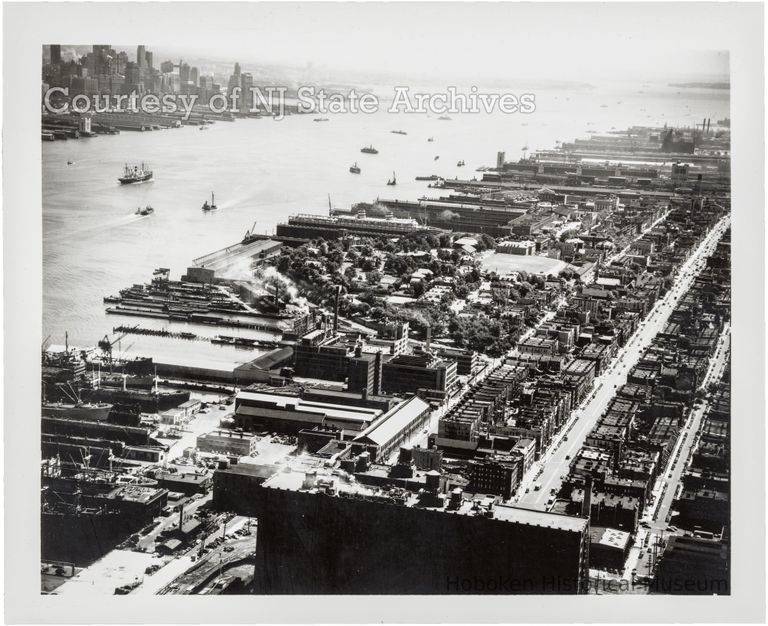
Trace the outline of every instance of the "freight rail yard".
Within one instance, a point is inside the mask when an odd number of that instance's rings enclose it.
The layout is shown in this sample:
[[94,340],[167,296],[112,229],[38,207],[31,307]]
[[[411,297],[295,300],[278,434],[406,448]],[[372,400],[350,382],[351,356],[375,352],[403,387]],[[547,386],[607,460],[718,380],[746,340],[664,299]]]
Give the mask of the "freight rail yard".
[[[673,593],[682,576],[689,593],[728,593],[730,461],[730,134],[728,120],[704,120],[690,129],[633,127],[563,144],[510,163],[501,152],[479,180],[422,177],[437,198],[377,200],[321,215],[298,214],[279,224],[273,237],[247,232],[240,242],[195,259],[176,279],[169,267],[103,298],[114,331],[92,348],[43,345],[42,459],[42,586],[45,593],[176,594],[430,593],[593,593],[609,580],[615,593]],[[120,343],[136,336],[242,350],[244,363],[230,368],[210,368],[121,356]],[[505,581],[493,589],[477,581]]]

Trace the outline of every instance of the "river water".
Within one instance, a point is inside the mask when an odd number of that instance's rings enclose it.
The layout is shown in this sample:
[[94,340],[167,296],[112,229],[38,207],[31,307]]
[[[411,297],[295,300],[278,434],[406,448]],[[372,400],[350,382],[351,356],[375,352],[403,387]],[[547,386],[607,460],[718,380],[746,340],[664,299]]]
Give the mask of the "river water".
[[[173,279],[180,276],[195,258],[239,241],[255,221],[257,232],[271,234],[277,223],[296,213],[327,213],[329,194],[334,207],[347,208],[354,202],[388,198],[408,200],[441,194],[413,177],[434,174],[448,178],[482,176],[475,168],[494,165],[497,151],[505,150],[509,161],[522,155],[522,148],[541,149],[594,132],[636,125],[691,125],[708,116],[714,121],[729,115],[728,91],[682,88],[635,84],[622,87],[536,92],[537,111],[529,115],[499,113],[451,115],[451,121],[437,120],[438,115],[389,113],[383,107],[375,114],[328,115],[330,122],[313,123],[313,115],[289,116],[282,120],[250,119],[216,123],[203,132],[193,127],[42,143],[44,336],[61,345],[66,330],[72,345],[90,346],[121,323],[188,331],[210,337],[220,330],[195,325],[106,314],[102,298],[124,287],[149,281],[154,268],[169,267]],[[197,342],[129,335],[118,346],[125,356],[153,356],[159,361],[225,368],[254,358],[257,352]],[[154,172],[153,182],[123,187],[116,182],[124,163],[147,162]],[[204,214],[199,207],[214,190],[220,211]],[[135,217],[135,208],[148,203],[155,208],[154,216]],[[360,154],[360,148],[371,143],[380,151],[378,155]],[[358,177],[347,172],[354,161],[363,169]],[[395,171],[398,186],[385,185]],[[240,331],[247,336],[265,336],[255,332]],[[407,135],[391,134],[394,129],[406,131]],[[239,334],[228,328],[223,334]]]

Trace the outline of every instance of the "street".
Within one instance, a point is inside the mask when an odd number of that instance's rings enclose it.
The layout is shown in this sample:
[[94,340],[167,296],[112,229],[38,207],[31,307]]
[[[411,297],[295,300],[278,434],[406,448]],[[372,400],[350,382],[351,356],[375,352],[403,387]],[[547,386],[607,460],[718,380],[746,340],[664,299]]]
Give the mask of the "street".
[[696,251],[680,268],[674,285],[666,295],[658,300],[636,332],[603,373],[595,379],[593,390],[586,400],[584,405],[574,410],[568,422],[555,438],[547,451],[531,468],[521,483],[517,502],[528,507],[546,510],[553,490],[558,491],[563,479],[568,472],[570,460],[579,450],[600,416],[607,408],[619,387],[625,383],[628,371],[636,365],[645,350],[664,326],[676,305],[692,284],[705,259],[711,252],[729,223],[729,218],[723,218],[711,231]]

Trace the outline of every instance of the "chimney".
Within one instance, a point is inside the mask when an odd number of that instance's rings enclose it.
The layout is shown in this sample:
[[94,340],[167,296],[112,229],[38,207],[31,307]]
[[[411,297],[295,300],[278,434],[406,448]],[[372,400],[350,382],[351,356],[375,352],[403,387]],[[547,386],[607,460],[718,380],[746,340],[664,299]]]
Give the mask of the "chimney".
[[430,351],[431,339],[431,325],[427,324],[426,330],[425,351],[428,352]]
[[585,478],[584,495],[584,499],[583,497],[581,516],[590,519],[591,517],[591,502],[592,490],[593,478],[591,474],[587,474]]
[[338,333],[339,304],[341,292],[341,286],[337,284],[335,293],[334,312],[334,318],[333,327],[334,333]]
[[183,518],[184,509],[184,505],[180,503],[179,514],[179,532],[182,532],[183,523],[184,517]]
[[279,295],[279,283],[275,282],[275,288],[274,303],[277,309],[279,310],[280,306]]
[[382,392],[381,388],[382,370],[382,355],[381,351],[377,351],[375,357],[374,381],[373,394],[379,396]]

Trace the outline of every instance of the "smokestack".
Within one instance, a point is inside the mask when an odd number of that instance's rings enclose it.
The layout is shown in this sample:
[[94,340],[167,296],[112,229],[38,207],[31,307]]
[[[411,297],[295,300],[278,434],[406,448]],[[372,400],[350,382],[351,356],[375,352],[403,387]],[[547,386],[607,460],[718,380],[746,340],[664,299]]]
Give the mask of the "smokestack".
[[584,499],[583,497],[581,516],[590,519],[591,517],[591,501],[593,478],[591,474],[587,474],[585,478],[584,495]]
[[333,325],[334,333],[338,332],[339,305],[341,292],[341,286],[337,284],[335,293],[334,312],[334,320]]
[[431,337],[431,325],[427,324],[426,330],[425,351],[428,352],[430,351]]
[[382,392],[381,388],[382,368],[382,355],[381,351],[377,351],[375,357],[374,384],[373,391],[374,395],[381,395]]
[[280,306],[279,295],[279,283],[275,281],[275,290],[274,301],[275,305],[279,311]]
[[184,507],[183,503],[178,506],[180,506],[179,513],[179,532],[182,532],[183,522],[184,518],[183,517]]

